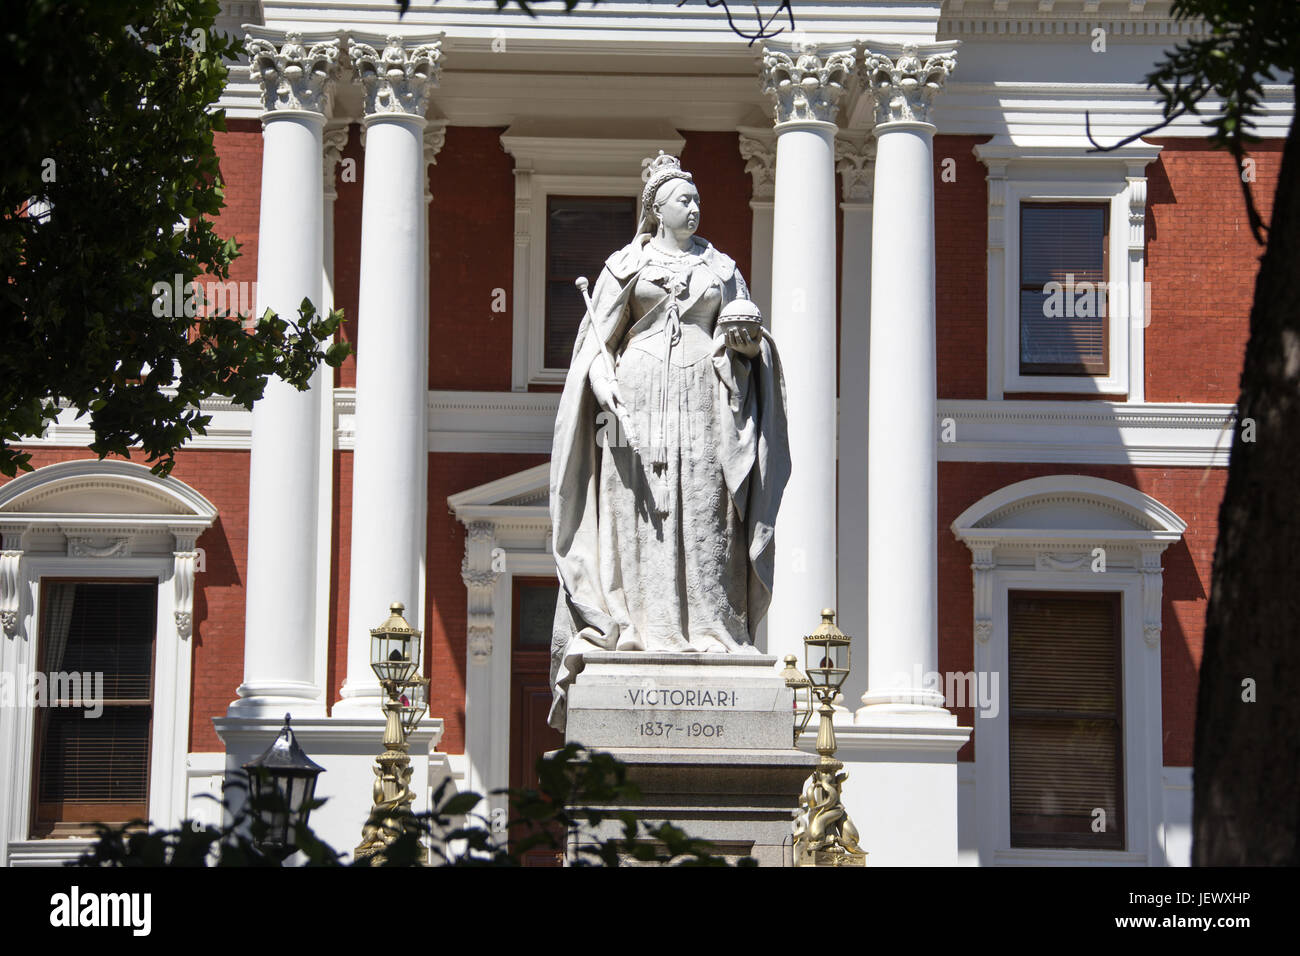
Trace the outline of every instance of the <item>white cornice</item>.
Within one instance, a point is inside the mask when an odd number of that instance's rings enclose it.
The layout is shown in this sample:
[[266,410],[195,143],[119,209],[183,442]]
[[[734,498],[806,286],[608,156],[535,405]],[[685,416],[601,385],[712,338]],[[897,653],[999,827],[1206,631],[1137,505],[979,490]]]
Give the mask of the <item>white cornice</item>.
[[[935,121],[941,133],[1007,137],[1016,142],[1083,141],[1087,116],[1093,133],[1099,143],[1110,144],[1162,121],[1161,109],[1152,92],[1139,80],[1140,69],[1132,67],[1133,82],[1093,81],[1083,82],[969,79],[953,78],[935,105]],[[1266,84],[1255,133],[1263,138],[1285,138],[1294,113],[1293,88],[1282,84]],[[1204,117],[1212,115],[1221,107],[1217,101],[1202,103],[1202,115],[1184,115],[1150,136],[1205,139]],[[1035,48],[1032,54],[1041,57],[1045,51]],[[1152,46],[1153,63],[1157,52]],[[972,46],[979,41],[967,40]]]
[[[246,450],[251,447],[251,411],[241,406],[237,406],[228,397],[217,396],[204,400],[200,405],[200,411],[213,417],[205,435],[195,435],[184,447],[198,449]],[[22,444],[29,447],[88,446],[94,437],[89,420],[65,403],[56,420],[50,424],[42,436],[24,439]],[[174,389],[162,389],[163,394],[174,393]]]
[[1122,34],[1193,35],[1205,31],[1200,17],[1177,21],[1172,18],[1172,0],[944,0],[939,22],[941,36],[953,33],[1044,34],[1060,34],[1089,33],[1092,27],[1100,26]]
[[940,461],[988,461],[1226,467],[1229,461],[1235,406],[1195,404],[1130,404],[1093,401],[1002,401],[948,400],[939,402],[937,434],[944,435],[946,420],[951,420],[953,441],[937,444]]
[[[477,40],[486,51],[495,35],[505,34],[508,49],[518,43],[522,49],[531,41],[545,41],[552,51],[571,45],[571,52],[591,52],[590,41],[596,37],[627,52],[653,51],[668,56],[746,47],[746,41],[730,32],[724,10],[704,3],[646,2],[639,0],[603,0],[598,5],[582,4],[568,13],[558,4],[536,4],[531,17],[512,6],[496,11],[479,0],[417,0],[399,21],[394,0],[266,0],[261,4],[265,23],[303,28],[324,23],[379,30],[397,29],[401,32],[436,27],[459,39]],[[865,32],[922,39],[932,35],[943,0],[909,0],[881,3],[824,2],[795,5],[798,30],[820,36],[853,38]],[[733,3],[733,17],[747,33],[755,20],[752,7]],[[777,5],[763,5],[768,15]]]
[[[1235,413],[1233,405],[1168,403],[1134,404],[1099,401],[1019,401],[939,400],[937,435],[942,435],[945,419],[952,419],[954,442],[938,441],[937,451],[940,461],[1073,463],[1227,467]],[[429,452],[550,454],[559,393],[551,392],[434,391],[428,395],[428,438]],[[247,450],[251,444],[251,412],[228,404],[214,409],[214,427],[185,446],[191,449]],[[335,448],[354,449],[355,390],[348,387],[334,390]],[[88,425],[60,424],[53,426],[45,438],[23,442],[24,447],[86,447],[92,438]]]
[[987,166],[1083,163],[1094,164],[1110,162],[1123,164],[1140,170],[1158,157],[1162,147],[1139,140],[1104,152],[1098,151],[1088,143],[1081,130],[1079,136],[1028,138],[1016,142],[1006,135],[998,136],[989,142],[973,146],[974,154]]

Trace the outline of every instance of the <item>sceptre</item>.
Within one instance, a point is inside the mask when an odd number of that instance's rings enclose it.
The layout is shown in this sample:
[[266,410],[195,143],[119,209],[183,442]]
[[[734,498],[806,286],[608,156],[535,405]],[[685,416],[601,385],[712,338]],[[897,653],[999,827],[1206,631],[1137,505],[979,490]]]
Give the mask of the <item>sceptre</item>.
[[[594,327],[594,310],[593,303],[588,291],[589,285],[588,279],[584,276],[579,276],[574,283],[581,293],[587,309],[587,319],[593,323],[593,332],[599,336],[599,332]],[[621,406],[615,412],[623,431],[623,436],[628,447],[635,447],[636,443],[631,421],[626,409]],[[614,361],[609,351],[607,342],[600,340],[600,353],[603,357],[607,372],[612,382],[617,383],[617,375]]]

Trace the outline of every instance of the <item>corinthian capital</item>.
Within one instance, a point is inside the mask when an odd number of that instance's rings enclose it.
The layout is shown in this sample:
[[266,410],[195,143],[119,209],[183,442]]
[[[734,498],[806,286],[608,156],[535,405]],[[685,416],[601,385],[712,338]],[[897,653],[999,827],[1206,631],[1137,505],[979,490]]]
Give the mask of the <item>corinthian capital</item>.
[[441,36],[406,40],[399,36],[388,36],[382,52],[365,43],[353,40],[350,47],[351,60],[364,90],[364,115],[403,114],[425,117],[431,91],[438,85],[442,57]]
[[930,122],[930,113],[934,98],[941,92],[948,77],[956,68],[956,44],[908,44],[900,46],[878,45],[876,49],[864,49],[863,76],[864,86],[875,100],[876,124],[903,121]]
[[854,79],[855,55],[852,48],[830,48],[802,42],[796,47],[784,49],[774,45],[764,45],[760,69],[764,92],[773,102],[774,118],[777,124],[795,121],[834,122],[843,96]]
[[333,88],[339,72],[340,43],[336,36],[307,44],[300,33],[288,32],[278,46],[274,37],[246,35],[245,48],[250,60],[250,78],[260,84],[264,112],[269,113],[288,110],[299,110],[326,114],[329,109]]

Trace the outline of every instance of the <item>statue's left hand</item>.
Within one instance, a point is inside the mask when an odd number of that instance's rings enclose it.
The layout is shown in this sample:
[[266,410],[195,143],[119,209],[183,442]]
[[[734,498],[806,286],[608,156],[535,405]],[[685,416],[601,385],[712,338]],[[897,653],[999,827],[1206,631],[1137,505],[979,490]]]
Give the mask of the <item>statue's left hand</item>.
[[726,346],[736,353],[752,359],[758,355],[761,347],[761,333],[753,334],[745,329],[731,328],[724,332]]

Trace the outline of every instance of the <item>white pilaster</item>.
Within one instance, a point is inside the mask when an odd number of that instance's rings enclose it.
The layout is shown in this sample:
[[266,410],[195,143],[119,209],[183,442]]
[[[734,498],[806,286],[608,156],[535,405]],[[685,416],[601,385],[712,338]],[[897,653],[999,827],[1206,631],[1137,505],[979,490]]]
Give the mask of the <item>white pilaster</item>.
[[[230,716],[324,715],[324,703],[316,650],[317,543],[321,390],[316,386],[303,393],[273,377],[253,411],[250,475],[244,679],[229,709]],[[338,69],[339,42],[336,37],[305,41],[301,34],[264,31],[247,38],[251,77],[262,85],[264,138],[259,237],[257,315],[269,307],[282,316],[294,318],[303,299],[322,305],[322,134]]]
[[1128,233],[1123,316],[1128,321],[1129,349],[1129,362],[1128,401],[1132,403],[1145,402],[1145,329],[1151,320],[1149,296],[1145,280],[1145,224],[1147,195],[1146,160],[1128,163],[1129,228]]
[[751,215],[751,271],[747,277],[751,298],[761,310],[766,328],[771,328],[771,281],[776,152],[773,130],[769,129],[740,128],[739,151],[746,161],[745,170],[752,176]]
[[400,600],[421,620],[424,603],[423,574],[427,469],[428,296],[425,266],[427,210],[425,202],[425,114],[441,61],[440,38],[388,38],[382,50],[353,38],[350,55],[364,89],[365,180],[363,198],[359,301],[347,675],[335,713],[379,712],[379,687],[370,667],[369,629],[383,620],[386,607]]
[[[867,499],[868,472],[868,383],[872,208],[875,144],[872,138],[841,138],[836,143],[836,169],[841,177],[842,230],[839,358],[837,567],[838,627],[853,638],[858,650],[865,651],[867,636],[867,515],[862,503]],[[859,653],[844,689],[845,700],[855,700],[866,687],[867,653]]]
[[[466,526],[465,553],[461,567],[461,576],[467,590],[467,640],[469,665],[466,675],[466,714],[480,718],[466,720],[465,752],[468,759],[467,788],[484,794],[509,782],[509,733],[501,733],[501,721],[493,719],[510,711],[508,701],[501,707],[493,707],[510,694],[510,648],[508,640],[497,641],[494,602],[501,572],[493,557],[496,544],[494,524],[489,521],[472,521]],[[509,592],[509,580],[504,583]]]
[[836,606],[835,521],[836,297],[835,119],[842,96],[853,75],[853,49],[801,44],[797,51],[776,44],[764,47],[761,68],[764,90],[773,103],[777,139],[772,252],[771,328],[782,360],[787,392],[790,453],[794,464],[779,513],[775,535],[777,550],[772,604],[767,619],[767,653],[781,658],[788,653],[802,657],[802,637],[817,626],[822,608]]
[[869,393],[868,529],[869,681],[858,721],[901,720],[955,725],[938,692],[918,685],[917,675],[937,671],[937,480],[934,204],[932,138],[936,128],[928,122],[931,102],[956,64],[952,44],[891,46],[871,44],[864,54],[864,77],[876,106],[876,148],[873,220]]
[[[319,424],[320,437],[318,466],[320,497],[317,515],[316,607],[317,611],[315,646],[317,681],[328,699],[329,632],[333,544],[334,382],[335,369],[323,365],[317,372],[316,386],[321,389],[322,403]],[[322,174],[323,257],[322,262],[322,310],[334,309],[334,211],[337,195],[336,170],[349,135],[349,126],[345,122],[325,128],[323,139]]]
[[[428,121],[423,134],[423,155],[425,166],[422,170],[421,179],[424,184],[424,204],[425,226],[421,253],[422,275],[421,301],[426,303],[425,318],[421,325],[422,333],[421,354],[426,357],[426,382],[427,378],[427,357],[429,353],[429,327],[428,306],[430,300],[428,231],[429,207],[433,197],[432,190],[428,183],[428,167],[436,164],[436,157],[445,143],[446,120]],[[420,509],[418,515],[419,593],[426,594],[427,568],[427,511],[428,497],[427,492],[420,494]],[[415,626],[423,632],[426,628],[426,608],[423,600],[415,611]],[[424,471],[420,487],[427,490],[428,457],[427,452],[424,458]]]

